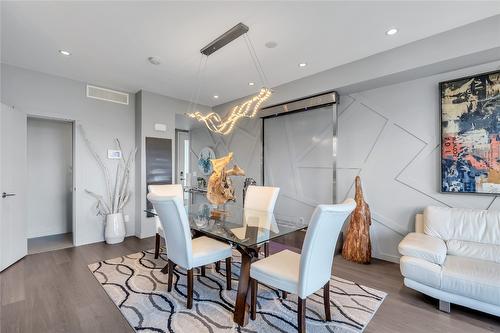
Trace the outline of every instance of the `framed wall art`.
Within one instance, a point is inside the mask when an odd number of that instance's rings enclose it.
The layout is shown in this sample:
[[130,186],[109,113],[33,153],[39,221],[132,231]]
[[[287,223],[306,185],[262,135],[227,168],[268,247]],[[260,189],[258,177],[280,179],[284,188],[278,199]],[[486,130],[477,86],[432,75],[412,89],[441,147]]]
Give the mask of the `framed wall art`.
[[500,71],[496,71],[439,83],[440,85],[441,121],[441,192],[500,194]]

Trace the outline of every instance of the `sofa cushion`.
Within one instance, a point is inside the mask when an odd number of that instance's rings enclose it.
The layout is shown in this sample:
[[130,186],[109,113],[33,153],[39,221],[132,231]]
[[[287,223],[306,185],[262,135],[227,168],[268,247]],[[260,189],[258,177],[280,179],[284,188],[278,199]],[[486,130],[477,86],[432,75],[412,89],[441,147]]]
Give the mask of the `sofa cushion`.
[[410,233],[399,243],[398,250],[401,255],[419,258],[426,260],[433,263],[441,265],[445,260],[447,252],[447,248],[445,242],[439,238],[420,233]]
[[455,256],[461,256],[471,258],[486,260],[498,263],[500,263],[500,245],[485,244],[481,243],[467,241],[455,240],[450,240],[446,242],[447,248],[447,254]]
[[500,305],[500,264],[489,261],[480,260],[476,259],[449,255],[446,259],[442,269],[441,288],[446,291],[495,305]]
[[402,256],[400,259],[400,266],[401,274],[406,278],[410,279],[428,286],[433,287],[439,289],[441,284],[441,266],[430,262],[424,259],[407,256]]
[[473,209],[451,208],[430,206],[425,208],[424,213],[424,232],[428,235],[440,238],[445,241],[454,240],[467,241],[487,244],[500,245],[500,211],[492,211]]

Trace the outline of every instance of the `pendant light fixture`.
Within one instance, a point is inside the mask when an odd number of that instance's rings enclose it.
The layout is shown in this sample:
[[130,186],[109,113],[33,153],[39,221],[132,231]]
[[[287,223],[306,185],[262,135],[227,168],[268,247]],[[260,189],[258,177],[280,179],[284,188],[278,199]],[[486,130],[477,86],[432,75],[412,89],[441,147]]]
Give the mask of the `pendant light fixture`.
[[[242,23],[238,24],[201,49],[202,56],[197,74],[198,86],[194,98],[190,104],[190,110],[185,114],[189,117],[205,123],[206,127],[211,131],[220,134],[225,135],[230,133],[238,121],[243,118],[251,118],[255,117],[261,106],[272,94],[272,90],[267,87],[267,79],[265,75],[261,64],[256,54],[255,49],[248,35],[249,28]],[[205,114],[195,110],[198,103],[201,81],[200,77],[205,70],[208,56],[209,56],[221,48],[240,37],[243,36],[253,63],[259,75],[262,86],[258,94],[232,108],[230,112],[223,118],[219,114],[212,112]]]

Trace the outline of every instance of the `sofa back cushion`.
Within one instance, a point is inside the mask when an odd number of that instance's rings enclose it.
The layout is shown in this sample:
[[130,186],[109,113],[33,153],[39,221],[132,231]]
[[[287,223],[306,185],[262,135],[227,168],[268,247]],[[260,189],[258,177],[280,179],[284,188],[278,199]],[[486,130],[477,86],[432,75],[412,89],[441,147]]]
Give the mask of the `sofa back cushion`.
[[448,255],[458,256],[471,258],[491,261],[493,262],[500,263],[500,245],[496,245],[473,242],[468,241],[456,240],[450,240],[446,242]]
[[495,245],[500,245],[500,211],[491,211],[475,209],[451,208],[430,206],[425,208],[424,213],[424,233],[431,236],[437,237],[447,242],[451,240],[463,241]]

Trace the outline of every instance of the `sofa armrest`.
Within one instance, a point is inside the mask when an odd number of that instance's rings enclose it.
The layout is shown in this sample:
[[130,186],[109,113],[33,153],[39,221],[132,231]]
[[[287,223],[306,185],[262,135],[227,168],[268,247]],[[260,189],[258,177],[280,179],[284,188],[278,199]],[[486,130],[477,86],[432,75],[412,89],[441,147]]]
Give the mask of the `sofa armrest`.
[[398,247],[399,252],[401,255],[424,259],[425,260],[440,265],[444,264],[447,252],[447,248],[445,242],[441,239],[424,234],[418,233],[409,233],[400,243]]

